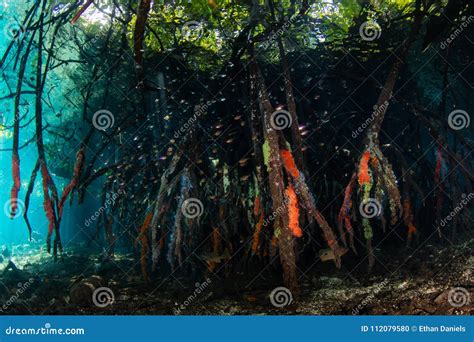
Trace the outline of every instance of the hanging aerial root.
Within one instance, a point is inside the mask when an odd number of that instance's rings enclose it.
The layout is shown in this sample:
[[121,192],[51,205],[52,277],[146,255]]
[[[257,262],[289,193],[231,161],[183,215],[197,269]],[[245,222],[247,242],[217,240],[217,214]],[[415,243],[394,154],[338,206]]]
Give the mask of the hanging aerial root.
[[24,200],[25,206],[23,216],[29,232],[29,239],[31,240],[32,229],[31,225],[29,221],[28,214],[29,207],[31,194],[33,191],[37,175],[40,165],[39,161],[37,159],[37,161],[31,175],[27,189],[25,197],[25,202]]
[[142,68],[143,64],[143,55],[144,49],[143,45],[145,30],[146,23],[150,9],[151,4],[151,0],[140,0],[138,5],[137,16],[135,24],[134,33],[134,47],[135,61],[138,67]]
[[297,167],[293,157],[290,151],[285,149],[281,149],[280,151],[280,155],[285,168],[291,175],[292,177],[297,179],[298,178],[300,173]]
[[264,214],[262,209],[261,208],[260,200],[260,196],[256,196],[255,202],[254,205],[254,216],[259,219],[258,220],[256,224],[253,236],[252,244],[251,249],[254,254],[258,254],[260,243],[260,236],[264,221]]
[[149,246],[148,237],[148,232],[153,216],[153,212],[149,211],[146,215],[143,223],[140,229],[140,233],[136,240],[136,243],[139,242],[141,243],[141,252],[140,261],[142,273],[145,282],[149,282],[149,277],[147,269],[148,259]]
[[338,229],[343,243],[346,248],[347,246],[347,240],[343,229],[344,224],[346,231],[349,236],[349,244],[352,250],[356,253],[354,242],[354,234],[350,219],[350,211],[353,205],[352,200],[352,195],[355,183],[357,176],[355,172],[352,176],[350,181],[345,190],[343,203],[340,209],[338,217]]
[[79,10],[74,16],[71,21],[71,24],[75,24],[76,22],[80,17],[87,9],[93,2],[93,0],[88,0]]
[[[436,163],[434,175],[434,179],[435,189],[437,189],[436,194],[436,198],[435,213],[437,221],[440,220],[443,202],[443,198],[444,186],[442,179],[443,179],[443,175],[447,173],[446,166],[446,162],[444,159],[441,147],[438,147],[436,151]],[[440,237],[442,236],[440,228],[440,225],[437,225],[438,234]]]
[[44,163],[41,164],[42,183],[44,198],[44,203],[43,201],[44,208],[48,222],[47,248],[48,252],[52,251],[51,250],[51,237],[56,225],[56,221],[53,203],[53,201],[50,196],[49,191],[49,187],[51,180],[50,175]]
[[177,258],[180,266],[183,260],[182,251],[182,244],[184,240],[183,235],[183,229],[182,225],[183,219],[183,209],[184,201],[189,198],[189,193],[192,187],[192,183],[190,177],[189,169],[185,168],[181,174],[180,179],[180,193],[175,215],[174,226],[174,230],[171,235],[169,244],[169,248],[167,258],[170,264],[173,271],[175,266],[175,258]]
[[286,188],[285,192],[288,202],[288,214],[289,220],[288,224],[293,236],[297,237],[301,237],[303,234],[302,230],[299,225],[299,211],[297,197],[293,186],[291,184]]
[[261,230],[263,226],[264,220],[264,218],[263,211],[260,215],[259,219],[255,227],[251,249],[254,254],[258,254],[260,243],[260,236]]
[[254,202],[254,216],[257,217],[258,217],[261,211],[260,209],[261,207],[260,198],[261,197],[257,195]]
[[417,231],[416,227],[413,222],[414,219],[411,202],[408,196],[403,200],[403,220],[408,230],[407,235],[407,240],[408,244],[412,241],[413,237],[413,236]]
[[402,215],[403,209],[401,202],[401,197],[400,192],[398,188],[397,181],[395,174],[391,165],[385,157],[381,160],[384,171],[384,182],[388,196],[390,206],[391,218],[391,224],[394,225],[399,219]]
[[[296,194],[300,197],[302,205],[307,211],[316,221],[322,230],[323,231],[323,235],[327,244],[333,251],[335,258],[334,262],[338,268],[341,267],[341,256],[347,252],[347,249],[343,248],[338,244],[336,236],[326,220],[316,207],[315,201],[305,181],[303,173],[297,169],[291,152],[287,150],[283,150],[281,151],[288,151],[283,153],[287,161],[282,163],[288,175],[293,177],[292,181]],[[299,177],[294,177],[295,174]]]
[[11,208],[10,217],[13,218],[15,217],[18,209],[18,195],[20,188],[21,184],[20,177],[20,162],[19,157],[17,153],[13,153],[12,158],[12,174],[14,183],[12,188],[11,190],[11,194],[10,198]]
[[76,153],[76,160],[75,164],[72,178],[70,182],[64,189],[62,193],[60,201],[58,206],[59,210],[58,220],[61,220],[64,206],[66,200],[71,191],[75,188],[77,184],[84,164],[85,157],[84,146]]
[[360,186],[367,184],[371,182],[371,177],[369,171],[369,167],[370,153],[369,151],[365,151],[362,155],[359,166],[358,177],[358,181]]
[[[211,241],[212,251],[211,255],[215,256],[219,256],[222,250],[222,241],[220,233],[218,227],[214,227],[211,236]],[[208,268],[208,272],[213,272],[217,266],[220,261],[221,260],[214,260],[214,258],[210,258],[206,261]]]

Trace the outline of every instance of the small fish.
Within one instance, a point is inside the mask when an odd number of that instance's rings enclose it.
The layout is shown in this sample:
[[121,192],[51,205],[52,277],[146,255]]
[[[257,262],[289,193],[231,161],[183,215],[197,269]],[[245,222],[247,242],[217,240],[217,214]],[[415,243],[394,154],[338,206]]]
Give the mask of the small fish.
[[243,175],[245,176],[241,176],[240,179],[242,181],[247,181],[250,177],[250,175]]
[[224,261],[229,260],[231,257],[229,249],[226,248],[222,254],[220,255],[219,255],[215,253],[210,253],[204,254],[200,257],[207,263],[220,263]]
[[239,165],[241,166],[245,166],[247,163],[249,159],[247,158],[243,158],[239,160]]
[[[334,252],[331,248],[326,248],[328,249],[324,249],[319,252],[319,257],[322,262],[327,261],[331,261],[329,260],[335,261],[336,259]],[[341,248],[339,253],[341,254],[338,256],[341,256],[347,253],[348,252],[348,248]]]
[[248,295],[243,295],[244,300],[245,300],[252,303],[256,302],[258,300],[257,296],[253,295],[252,295],[246,294]]

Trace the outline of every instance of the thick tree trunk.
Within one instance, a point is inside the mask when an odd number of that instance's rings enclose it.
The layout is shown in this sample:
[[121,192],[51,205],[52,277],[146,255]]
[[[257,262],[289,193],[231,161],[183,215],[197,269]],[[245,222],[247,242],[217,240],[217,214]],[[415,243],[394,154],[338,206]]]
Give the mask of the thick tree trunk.
[[287,58],[281,37],[279,36],[277,40],[278,46],[283,72],[284,84],[286,97],[287,107],[292,119],[291,129],[292,147],[292,151],[295,158],[295,162],[297,166],[300,170],[306,170],[304,163],[302,148],[303,141],[299,129],[299,124],[296,109],[296,103],[294,98],[293,87],[290,74],[289,69]]
[[144,38],[146,23],[148,16],[150,10],[151,0],[141,0],[138,6],[137,15],[134,32],[134,49],[135,61],[139,70],[139,74],[143,77],[143,46]]
[[277,216],[274,221],[274,229],[277,233],[280,259],[283,269],[283,277],[285,285],[294,292],[298,292],[298,285],[296,273],[296,263],[294,247],[294,238],[288,226],[288,218],[284,194],[284,184],[282,170],[282,164],[279,151],[279,138],[277,132],[272,128],[271,121],[271,116],[273,112],[273,108],[269,99],[263,77],[253,56],[250,67],[251,73],[251,80],[255,85],[258,95],[258,99],[260,110],[263,115],[264,136],[269,146],[269,163],[268,167],[269,179],[269,185],[272,202],[273,214]]

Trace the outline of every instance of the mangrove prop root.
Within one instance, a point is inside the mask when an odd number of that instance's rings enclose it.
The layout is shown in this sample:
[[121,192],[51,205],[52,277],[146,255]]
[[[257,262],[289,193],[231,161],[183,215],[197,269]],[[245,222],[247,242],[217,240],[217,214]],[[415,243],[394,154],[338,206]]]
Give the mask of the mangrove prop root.
[[335,263],[338,268],[341,267],[341,256],[345,254],[345,249],[338,244],[336,236],[326,220],[317,208],[315,202],[313,195],[312,195],[301,171],[294,169],[295,165],[292,155],[288,151],[282,153],[286,156],[283,165],[288,174],[292,177],[292,181],[297,195],[301,198],[301,202],[305,209],[318,224],[321,229],[322,229],[324,238],[327,244],[332,250],[334,253],[335,259]]
[[273,112],[273,108],[268,95],[263,77],[254,56],[252,58],[250,65],[252,87],[256,90],[260,110],[262,114],[263,120],[264,133],[264,139],[268,142],[269,150],[268,170],[269,176],[269,185],[272,202],[273,211],[277,215],[274,221],[274,234],[278,239],[279,254],[283,270],[283,277],[285,285],[292,290],[297,292],[298,288],[296,272],[296,261],[294,247],[294,237],[288,225],[288,216],[286,212],[282,213],[280,209],[285,207],[284,200],[284,184],[282,172],[282,163],[280,157],[279,137],[276,131],[272,128],[271,121],[271,116]]
[[33,192],[34,187],[38,171],[40,167],[39,161],[37,160],[35,164],[34,168],[31,174],[26,193],[25,198],[25,202],[24,200],[25,206],[23,216],[29,232],[29,237],[31,241],[32,228],[30,222],[29,223],[28,213],[30,202],[31,193]]
[[349,245],[356,254],[356,250],[354,244],[354,234],[350,219],[350,215],[353,204],[352,199],[352,195],[355,184],[358,174],[354,173],[351,178],[350,182],[346,187],[344,193],[344,198],[343,203],[340,209],[338,217],[338,229],[341,236],[341,239],[345,247],[347,247],[347,242],[346,235],[343,230],[343,224],[349,237]]
[[68,185],[64,189],[61,196],[59,203],[59,209],[58,220],[61,220],[64,206],[68,196],[71,192],[76,186],[78,182],[84,163],[85,157],[84,146],[76,153],[76,160],[75,164],[72,178]]
[[134,34],[134,47],[135,61],[138,67],[141,68],[143,67],[143,46],[146,22],[148,17],[148,13],[150,10],[151,0],[140,0],[138,7],[137,13],[137,17],[135,25]]
[[93,2],[93,0],[88,0],[79,10],[74,16],[71,21],[71,24],[75,24],[76,22],[80,17],[88,8]]

